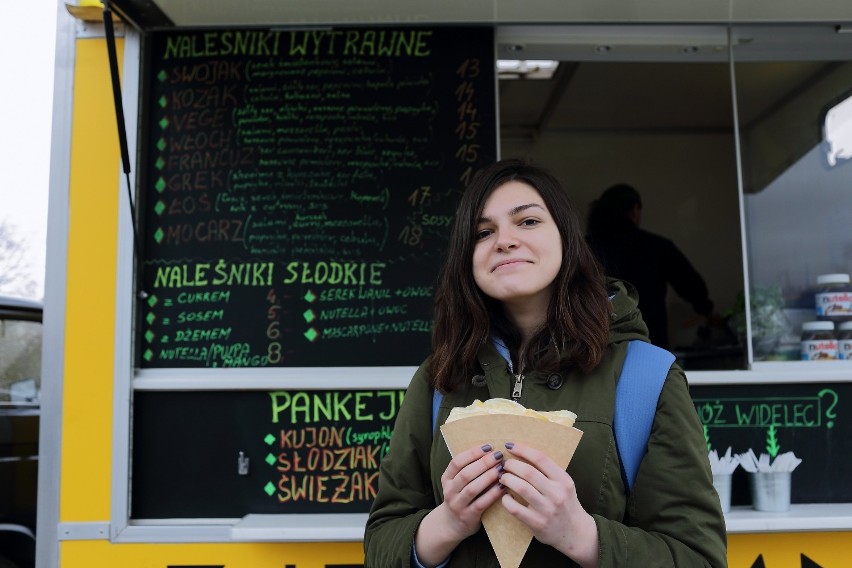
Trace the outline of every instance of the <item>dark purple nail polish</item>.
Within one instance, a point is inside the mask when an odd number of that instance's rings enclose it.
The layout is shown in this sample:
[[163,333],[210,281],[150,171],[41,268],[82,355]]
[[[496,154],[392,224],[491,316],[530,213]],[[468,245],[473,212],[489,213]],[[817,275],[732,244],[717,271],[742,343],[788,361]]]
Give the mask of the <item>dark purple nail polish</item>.
[[502,474],[505,468],[503,463],[502,462],[496,466],[497,470]]
[[511,450],[514,446],[515,444],[512,442],[506,442],[505,445],[506,448]]
[[500,461],[498,460],[502,460],[503,456],[503,453],[500,451],[498,451],[493,454],[494,459]]
[[481,449],[482,451],[487,453],[491,451],[492,450],[492,446],[490,444],[486,444],[481,447]]

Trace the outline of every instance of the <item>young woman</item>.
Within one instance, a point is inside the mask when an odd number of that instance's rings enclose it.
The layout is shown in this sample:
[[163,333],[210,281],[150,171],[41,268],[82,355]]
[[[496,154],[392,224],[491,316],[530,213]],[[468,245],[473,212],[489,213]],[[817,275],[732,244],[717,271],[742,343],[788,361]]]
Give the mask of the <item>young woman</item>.
[[[450,247],[436,290],[432,355],[414,375],[395,425],[390,450],[382,463],[378,493],[367,524],[365,538],[366,567],[499,567],[481,520],[482,513],[498,500],[535,535],[520,567],[580,566],[587,567],[726,567],[726,532],[718,497],[713,488],[704,438],[681,368],[672,365],[660,396],[647,451],[629,496],[623,483],[613,432],[615,389],[629,340],[648,340],[633,289],[618,281],[606,281],[587,245],[567,193],[550,174],[519,161],[502,161],[482,170],[462,196],[450,237]],[[473,447],[452,458],[439,432],[432,433],[432,390],[445,392],[437,420],[442,424],[453,407],[470,405],[475,399],[510,398],[536,410],[572,410],[578,417],[575,426],[585,433],[567,471],[533,448],[509,444],[505,448]],[[528,502],[523,505],[508,493],[509,488]]]

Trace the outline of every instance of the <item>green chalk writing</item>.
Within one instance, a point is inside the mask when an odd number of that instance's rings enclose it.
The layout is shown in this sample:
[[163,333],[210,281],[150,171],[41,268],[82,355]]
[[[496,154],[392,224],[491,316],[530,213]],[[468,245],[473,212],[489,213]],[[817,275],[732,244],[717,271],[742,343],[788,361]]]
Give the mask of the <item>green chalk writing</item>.
[[813,397],[782,397],[727,399],[695,399],[694,403],[702,424],[708,427],[744,428],[765,427],[806,428],[831,428],[835,417],[833,413],[837,395],[828,388]]

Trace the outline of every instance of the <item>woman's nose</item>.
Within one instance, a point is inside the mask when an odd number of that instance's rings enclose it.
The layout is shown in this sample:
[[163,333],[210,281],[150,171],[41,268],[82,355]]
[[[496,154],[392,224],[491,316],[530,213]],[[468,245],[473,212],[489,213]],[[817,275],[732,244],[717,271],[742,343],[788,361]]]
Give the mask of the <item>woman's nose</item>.
[[518,243],[517,239],[512,234],[508,232],[504,232],[499,235],[496,241],[497,248],[502,251],[509,250],[517,247]]

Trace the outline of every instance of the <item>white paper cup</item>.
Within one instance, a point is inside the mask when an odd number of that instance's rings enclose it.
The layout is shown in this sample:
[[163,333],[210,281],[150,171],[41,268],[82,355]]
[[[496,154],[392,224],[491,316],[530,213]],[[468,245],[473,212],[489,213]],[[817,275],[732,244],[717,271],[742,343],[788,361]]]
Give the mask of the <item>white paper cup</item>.
[[727,513],[730,511],[731,501],[731,488],[732,474],[713,474],[713,485],[716,490],[720,500],[721,508],[723,513]]
[[791,482],[791,472],[758,472],[749,474],[753,508],[758,511],[773,512],[781,512],[790,510]]

